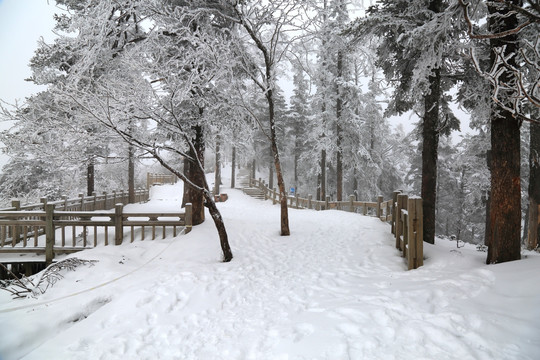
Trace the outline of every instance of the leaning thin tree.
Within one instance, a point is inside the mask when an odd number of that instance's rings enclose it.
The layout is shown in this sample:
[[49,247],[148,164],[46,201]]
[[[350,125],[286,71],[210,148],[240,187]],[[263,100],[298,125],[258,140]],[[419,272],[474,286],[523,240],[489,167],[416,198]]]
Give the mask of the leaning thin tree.
[[[238,53],[243,55],[244,70],[265,96],[268,109],[269,132],[268,136],[270,143],[278,183],[281,211],[281,236],[290,236],[287,202],[287,196],[277,142],[275,104],[275,94],[277,78],[276,70],[279,64],[284,61],[292,45],[305,37],[305,30],[310,22],[310,15],[307,7],[309,2],[268,2],[257,0],[259,1],[232,1],[232,14],[231,19],[240,25],[237,34],[239,43],[246,46],[245,48],[238,47]],[[251,47],[255,49],[253,53],[247,53]]]

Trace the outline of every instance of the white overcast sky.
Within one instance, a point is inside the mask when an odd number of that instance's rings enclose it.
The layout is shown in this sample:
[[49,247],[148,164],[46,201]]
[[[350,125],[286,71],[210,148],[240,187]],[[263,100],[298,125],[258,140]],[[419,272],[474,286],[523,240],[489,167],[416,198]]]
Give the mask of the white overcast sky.
[[12,104],[16,100],[23,101],[26,96],[39,91],[39,87],[25,81],[31,74],[28,64],[37,46],[38,40],[42,37],[49,43],[55,38],[52,29],[54,25],[53,14],[59,11],[54,0],[0,0],[0,99]]

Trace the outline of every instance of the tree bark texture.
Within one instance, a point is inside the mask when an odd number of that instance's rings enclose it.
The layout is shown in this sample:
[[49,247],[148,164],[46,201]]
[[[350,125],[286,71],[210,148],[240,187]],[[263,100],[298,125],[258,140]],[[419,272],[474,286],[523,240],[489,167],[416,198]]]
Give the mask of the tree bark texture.
[[423,123],[423,130],[422,134],[423,138],[422,155],[422,175],[421,196],[423,200],[423,223],[424,227],[423,232],[424,241],[433,244],[435,239],[436,201],[437,173],[438,146],[439,138],[437,129],[439,116],[439,102],[441,94],[440,83],[440,69],[435,69],[429,78],[430,86],[430,93],[424,97],[425,109],[425,113]]
[[[490,215],[491,203],[491,189],[487,191],[486,208],[485,234],[484,237],[485,235],[484,245],[489,247],[489,242],[491,239],[491,219]],[[491,150],[487,150],[486,153],[486,161],[488,170],[491,175],[491,158],[492,160]]]
[[539,225],[539,215],[538,207],[540,204],[540,125],[531,121],[530,128],[530,145],[529,166],[530,172],[528,192],[529,196],[529,210],[527,246],[528,250],[534,250],[540,243],[539,234],[540,236]]
[[88,163],[87,168],[87,196],[91,196],[95,190],[95,167],[94,160],[95,159],[91,158]]
[[[423,137],[422,156],[422,177],[421,192],[423,212],[423,241],[433,244],[435,240],[436,207],[437,173],[438,148],[439,138],[438,130],[439,118],[439,104],[441,95],[441,80],[440,69],[436,68],[428,78],[429,84],[429,94],[425,94],[424,101],[425,111],[424,115],[422,137]],[[431,0],[428,5],[428,9],[439,14],[442,10],[442,0]]]
[[135,165],[134,146],[130,144],[128,146],[128,202],[131,203],[135,203]]
[[216,227],[220,241],[220,245],[223,253],[223,262],[228,262],[232,260],[233,256],[228,240],[228,237],[223,219],[220,212],[217,208],[216,204],[207,188],[206,190],[202,192],[202,193],[206,200],[205,205],[207,207]]
[[320,197],[318,200],[323,201],[326,199],[326,151],[324,148],[322,151],[321,149],[320,170],[320,187],[319,191]]
[[[273,189],[274,185],[274,162],[272,161],[269,165],[269,173],[268,184],[268,188]],[[272,149],[270,149],[270,153],[272,160],[273,158],[273,156]]]
[[[491,112],[491,191],[490,214],[490,237],[486,264],[498,263],[520,259],[521,241],[520,237],[521,225],[520,148],[520,125],[518,120],[496,103],[494,103]],[[502,13],[500,9],[489,5],[488,10],[491,16],[489,26],[491,32],[500,32],[515,28],[518,24],[516,14]],[[492,65],[496,60],[494,53],[494,49],[503,49],[504,56],[508,59],[509,64],[515,66],[515,57],[508,56],[518,51],[517,35],[511,35],[504,38],[490,40]],[[503,83],[510,83],[516,80],[510,72],[506,71],[500,75],[499,81]],[[520,5],[521,1],[512,1],[515,5]],[[508,94],[509,100],[512,94]]]
[[[201,224],[205,220],[204,207],[204,197],[203,193],[189,187],[185,187],[184,194],[183,204],[188,203],[192,203],[192,217],[193,225]],[[197,157],[204,167],[204,155],[205,147],[203,129],[201,125],[197,125],[193,127],[195,135],[193,139],[193,144],[196,150],[195,154],[192,149],[189,152],[189,156],[193,158]],[[196,163],[192,161],[188,161],[188,169],[187,174],[188,179],[198,186],[204,188],[205,181],[204,176],[205,176],[204,171],[200,169]]]
[[271,145],[276,173],[280,197],[281,215],[281,235],[286,236],[290,235],[289,223],[288,216],[287,195],[283,178],[281,166],[277,144],[276,133],[275,119],[273,89],[268,89],[266,96],[268,104],[269,110]]
[[232,164],[231,169],[231,189],[234,189],[235,187],[235,180],[236,162],[236,148],[234,145],[232,148],[232,153],[231,160]]
[[221,157],[220,152],[221,140],[221,136],[217,134],[216,139],[215,161],[215,171],[214,190],[214,194],[217,195],[220,193],[221,177]]
[[[341,97],[340,85],[338,84],[336,87],[336,147],[337,154],[336,165],[336,185],[337,201],[343,201],[343,162],[342,139],[342,131],[340,122],[342,121],[342,107],[343,101]],[[337,79],[340,80],[343,74],[343,55],[342,51],[338,51],[337,58]]]

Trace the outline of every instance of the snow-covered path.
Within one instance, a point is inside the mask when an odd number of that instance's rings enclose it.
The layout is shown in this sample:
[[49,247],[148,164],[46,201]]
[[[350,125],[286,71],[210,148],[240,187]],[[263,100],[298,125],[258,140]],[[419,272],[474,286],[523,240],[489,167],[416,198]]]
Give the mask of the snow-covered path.
[[[30,359],[536,359],[540,350],[540,284],[530,278],[540,270],[540,255],[530,252],[523,261],[493,266],[483,265],[485,255],[468,246],[457,251],[453,242],[441,241],[435,246],[426,246],[425,267],[406,272],[404,263],[394,248],[388,225],[376,219],[339,211],[290,210],[291,237],[279,237],[279,206],[246,197],[238,190],[228,190],[229,201],[218,204],[223,213],[235,258],[231,263],[221,263],[217,235],[210,220],[196,227],[190,234],[173,239],[137,242],[116,247],[101,247],[75,255],[81,258],[100,260],[95,266],[78,268],[37,299],[13,301],[4,293],[0,293],[0,310],[50,300],[50,304],[0,313],[3,334],[0,338],[0,359],[5,360],[21,358]],[[140,206],[169,210],[179,206],[180,186],[155,187],[152,202]],[[113,283],[55,302],[60,297],[91,288],[129,273]]]

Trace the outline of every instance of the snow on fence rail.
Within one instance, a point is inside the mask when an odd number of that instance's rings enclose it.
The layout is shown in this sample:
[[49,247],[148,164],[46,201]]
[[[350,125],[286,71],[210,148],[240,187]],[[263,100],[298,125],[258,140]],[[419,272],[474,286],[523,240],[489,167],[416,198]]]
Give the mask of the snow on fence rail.
[[[391,200],[384,201],[382,196],[378,196],[376,202],[362,201],[356,201],[354,195],[350,196],[348,201],[331,201],[328,195],[324,201],[313,200],[311,194],[306,198],[302,198],[297,194],[294,196],[288,196],[288,207],[300,209],[304,208],[318,210],[334,209],[352,212],[357,212],[367,215],[372,208],[376,217],[383,221],[391,223],[391,231],[394,235],[396,240],[396,248],[402,252],[402,256],[407,260],[408,269],[415,269],[423,265],[423,225],[422,202],[421,198],[413,197],[409,198],[400,191],[395,191]],[[250,177],[249,186],[258,188],[264,196],[264,200],[271,199],[275,205],[279,200],[279,193],[275,189],[269,189],[263,180],[259,179],[257,180]]]
[[178,181],[176,175],[170,174],[169,174],[147,173],[147,189],[154,185],[169,184],[174,184]]
[[422,199],[418,197],[413,197],[409,198],[408,195],[402,194],[400,190],[393,193],[392,206],[392,211],[391,230],[395,237],[396,241],[396,248],[402,251],[402,256],[407,259],[408,269],[415,269],[423,265],[423,220]]
[[[39,210],[44,211],[47,204],[53,204],[57,210],[61,209],[65,211],[87,211],[106,210],[114,208],[115,204],[120,203],[129,204],[129,195],[127,191],[114,191],[111,193],[103,192],[103,194],[99,195],[95,192],[90,196],[85,196],[81,193],[77,198],[68,199],[67,196],[63,196],[61,200],[49,202],[46,197],[42,197],[39,203],[21,205],[19,200],[12,200],[12,206],[8,208],[1,208],[0,213],[7,211],[30,211]],[[137,189],[135,192],[135,202],[143,202],[149,200],[149,191],[146,189]]]
[[[57,211],[54,204],[47,204],[44,211],[6,211],[0,212],[0,253],[9,254],[15,254],[32,253],[45,256],[45,260],[47,264],[51,263],[56,254],[77,252],[98,245],[98,234],[103,234],[103,242],[105,246],[109,245],[109,238],[114,239],[114,245],[122,244],[124,237],[124,228],[130,228],[131,232],[130,241],[134,241],[136,227],[141,228],[141,240],[145,239],[147,229],[151,231],[151,240],[156,239],[156,229],[162,228],[162,237],[166,238],[166,228],[172,228],[172,235],[177,236],[177,227],[184,227],[184,233],[190,232],[192,227],[192,209],[191,204],[186,204],[184,213],[124,213],[122,204],[115,204],[114,212],[105,210],[99,211]],[[109,230],[113,230],[113,235],[109,236]]]
[[[156,229],[162,228],[163,237],[166,237],[166,228],[172,228],[172,235],[176,236],[178,227],[184,227],[184,232],[188,233],[191,229],[191,206],[186,206],[185,213],[123,213],[123,204],[129,203],[129,194],[125,191],[115,191],[111,194],[105,193],[98,195],[94,192],[92,196],[85,196],[81,193],[78,198],[69,199],[64,196],[62,200],[50,202],[46,198],[42,198],[40,203],[25,205],[21,206],[20,201],[16,200],[12,201],[12,207],[0,209],[0,254],[5,254],[0,259],[3,263],[37,261],[43,261],[41,256],[31,258],[27,257],[18,259],[20,255],[27,254],[45,255],[45,261],[50,264],[55,254],[76,252],[101,243],[109,245],[109,238],[113,239],[116,245],[121,244],[124,237],[124,228],[131,228],[131,241],[134,241],[135,228],[140,228],[140,234],[143,241],[147,232],[152,232],[149,236],[153,241],[156,237]],[[143,202],[149,200],[149,191],[144,189],[135,190],[135,202]],[[112,236],[108,235],[110,230],[114,231]]]
[[[351,195],[347,201],[331,201],[328,195],[324,201],[313,200],[311,194],[306,198],[302,198],[297,194],[294,196],[287,196],[289,207],[300,209],[302,208],[318,210],[326,210],[333,209],[354,212],[359,212],[367,216],[371,208],[374,215],[384,221],[390,221],[392,212],[391,209],[392,200],[383,201],[383,196],[378,196],[376,202],[364,201],[356,201],[354,195]],[[264,200],[271,199],[275,205],[279,200],[279,193],[275,189],[269,189],[263,180],[250,179],[250,187],[257,187],[264,194]]]

